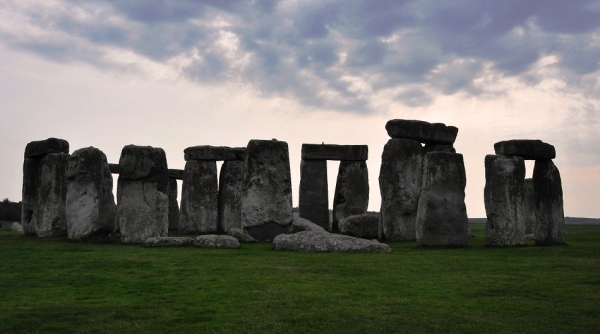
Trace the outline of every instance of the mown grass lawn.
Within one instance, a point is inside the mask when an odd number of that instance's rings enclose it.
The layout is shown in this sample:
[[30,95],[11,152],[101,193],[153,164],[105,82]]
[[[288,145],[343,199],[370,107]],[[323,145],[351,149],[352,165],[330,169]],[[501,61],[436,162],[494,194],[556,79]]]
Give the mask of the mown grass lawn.
[[244,333],[248,332],[311,333],[593,333],[600,332],[600,226],[567,226],[567,246],[545,247],[526,246],[515,248],[484,248],[484,225],[471,225],[476,237],[470,240],[471,247],[462,249],[416,249],[414,243],[392,243],[393,252],[388,254],[321,254],[274,251],[271,244],[243,244],[240,250],[220,250],[189,248],[145,248],[135,245],[78,243],[63,239],[43,239],[27,237],[5,230],[0,231],[0,333],[58,332],[63,333],[175,333]]

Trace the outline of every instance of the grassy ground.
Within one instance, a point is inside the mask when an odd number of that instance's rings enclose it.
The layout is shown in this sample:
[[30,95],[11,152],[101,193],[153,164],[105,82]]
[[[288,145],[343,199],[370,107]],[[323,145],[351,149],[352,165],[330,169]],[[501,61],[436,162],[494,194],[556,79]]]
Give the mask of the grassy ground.
[[476,237],[470,240],[471,247],[462,249],[415,249],[415,243],[393,243],[391,254],[317,254],[273,251],[271,244],[243,244],[240,250],[217,250],[190,248],[171,248],[149,249],[134,245],[77,243],[64,239],[42,239],[26,237],[6,230],[0,232],[0,333],[58,332],[65,333],[189,332],[217,333],[221,332],[350,333],[489,333],[594,333],[600,329],[600,226],[567,226],[567,246],[550,247],[484,248],[484,225],[471,225]]

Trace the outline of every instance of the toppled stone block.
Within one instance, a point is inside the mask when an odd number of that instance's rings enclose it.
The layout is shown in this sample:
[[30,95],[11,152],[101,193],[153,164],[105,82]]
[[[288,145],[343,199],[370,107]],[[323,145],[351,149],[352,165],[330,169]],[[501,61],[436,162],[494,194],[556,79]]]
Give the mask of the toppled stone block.
[[243,159],[243,148],[233,148],[229,147],[217,146],[202,145],[198,146],[189,147],[184,150],[184,158],[186,161],[193,160],[226,161],[231,160],[239,160]]
[[297,218],[292,221],[293,227],[293,229],[292,233],[302,232],[303,231],[316,231],[325,232],[326,230],[322,227],[314,223],[307,219],[303,218]]
[[395,119],[387,122],[385,126],[388,134],[392,138],[397,138],[418,140],[422,143],[429,144],[439,144],[450,145],[454,143],[458,132],[458,128],[451,126],[447,126],[442,123],[432,123],[416,120],[411,120]]
[[302,160],[329,160],[364,161],[368,160],[368,145],[346,145],[324,144],[302,144]]
[[25,158],[34,158],[41,159],[46,155],[52,153],[69,153],[69,144],[66,140],[55,138],[47,138],[49,139],[38,141],[34,141],[27,144],[24,154]]
[[235,238],[231,236],[221,235],[202,235],[195,238],[195,247],[208,248],[221,248],[236,249],[240,247],[239,241]]
[[486,246],[518,246],[523,245],[525,228],[524,203],[524,190],[525,164],[523,158],[516,156],[488,155],[485,158],[485,172],[486,182],[484,190],[484,200],[487,218],[486,229]]
[[363,214],[367,212],[369,199],[369,192],[368,171],[367,166],[365,161],[341,161],[339,167],[334,197],[332,231],[339,231],[338,224],[339,220],[352,215]]
[[146,247],[187,247],[195,245],[195,239],[190,237],[152,237],[154,238],[149,238],[144,241],[143,244]]
[[535,239],[536,245],[551,245],[564,244],[564,220],[563,197],[562,184],[560,174],[558,169],[551,160],[537,160],[534,167],[533,176],[534,189],[536,208],[536,226]]
[[182,189],[180,215],[180,219],[178,229],[179,233],[213,233],[217,232],[218,210],[218,187],[216,162],[207,160],[188,160],[186,163]]
[[494,144],[495,153],[499,155],[510,155],[519,156],[526,160],[550,160],[555,158],[556,154],[554,146],[551,145],[540,140],[528,140],[523,139],[519,140],[513,140],[501,141]]
[[387,253],[391,252],[391,248],[387,244],[380,243],[376,240],[369,240],[357,238],[345,235],[334,234],[326,232],[305,231],[292,234],[283,235],[278,235],[273,241],[274,248],[277,250],[285,250],[309,252],[347,252],[370,253]]
[[225,161],[222,165],[220,172],[218,195],[218,222],[217,231],[226,233],[232,228],[243,229],[242,216],[242,196],[243,174],[243,161],[235,161]]
[[108,239],[109,235],[113,230],[116,212],[116,206],[113,194],[113,181],[105,153],[96,148],[88,147],[77,150],[68,158],[67,179],[68,185],[66,197],[66,215],[68,236],[70,239],[83,241]]
[[338,225],[339,229],[342,234],[360,238],[373,239],[378,237],[378,227],[380,218],[378,214],[368,214],[355,215],[344,218],[340,220]]
[[11,231],[22,233],[24,233],[24,229],[23,229],[22,225],[17,222],[13,222],[13,224],[11,226]]
[[172,179],[179,180],[183,180],[184,170],[176,169],[168,169],[168,177]]
[[256,243],[259,241],[254,238],[248,234],[242,229],[238,228],[231,228],[226,234],[235,238],[241,242],[250,243]]
[[327,171],[327,161],[323,160],[302,160],[300,170],[299,209],[299,216],[308,220],[320,226],[325,229],[331,230],[331,224],[329,214]]

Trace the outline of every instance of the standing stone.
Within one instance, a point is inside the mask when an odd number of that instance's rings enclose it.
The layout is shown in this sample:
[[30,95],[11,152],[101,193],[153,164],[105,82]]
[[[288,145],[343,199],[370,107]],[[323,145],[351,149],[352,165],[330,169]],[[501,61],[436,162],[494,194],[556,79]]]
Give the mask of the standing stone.
[[468,246],[468,224],[466,208],[464,200],[465,196],[466,176],[462,154],[439,152],[433,152],[425,155],[422,164],[422,185],[418,206],[416,225],[416,238],[418,246]]
[[68,159],[67,177],[68,185],[66,199],[66,214],[68,237],[75,240],[101,240],[108,239],[110,234],[113,230],[116,211],[116,206],[113,194],[113,180],[105,154],[97,148],[87,147],[75,151]]
[[42,164],[40,159],[26,158],[25,157],[23,167],[23,177],[22,200],[22,220],[21,224],[25,235],[34,236],[37,234],[35,224],[36,219],[34,217],[38,216],[38,212],[41,208],[38,207],[38,197]]
[[247,152],[244,163],[243,191],[242,204],[242,220],[245,228],[251,236],[262,242],[269,240],[282,233],[290,233],[292,229],[292,192],[288,146],[286,142],[274,140],[270,141],[264,140],[250,140],[247,147]]
[[120,173],[118,183],[117,199],[118,201],[116,219],[121,235],[121,241],[125,243],[137,243],[141,244],[147,239],[153,237],[166,237],[168,233],[168,210],[169,202],[167,194],[168,180],[166,155],[163,149],[144,146],[127,145],[123,148],[119,162]]
[[390,139],[384,147],[379,178],[379,182],[382,201],[380,213],[379,238],[390,242],[393,241],[416,240],[415,226],[418,204],[421,188],[421,181],[423,149],[419,141],[407,139]]
[[536,231],[536,210],[535,201],[534,184],[532,178],[527,178],[524,182],[524,205],[525,227],[525,234],[528,235],[532,234],[535,235]]
[[484,200],[487,218],[486,229],[486,246],[516,246],[523,245],[525,228],[524,203],[524,190],[525,164],[523,158],[516,156],[488,155],[485,158],[485,172],[486,182],[484,190]]
[[543,245],[564,244],[564,221],[563,196],[561,179],[559,171],[551,160],[537,160],[534,167],[533,176],[536,210],[536,231],[535,235],[536,245]]
[[216,161],[206,160],[188,160],[185,166],[183,182],[179,227],[179,233],[212,233],[217,232],[217,219],[218,183]]
[[299,216],[308,220],[326,229],[331,230],[329,215],[328,189],[327,174],[327,160],[302,160],[300,168],[300,173],[299,210]]
[[[179,229],[178,228],[180,217],[180,213],[178,201],[177,199],[178,191],[177,179],[173,178],[169,178],[168,183],[167,189],[167,193],[169,201],[169,229],[175,230]],[[169,175],[171,172],[169,169]]]
[[367,213],[369,197],[368,169],[365,161],[341,161],[339,167],[334,197],[333,212],[333,219],[331,231],[339,232],[338,224],[339,220],[349,216]]
[[220,173],[218,195],[218,232],[222,233],[226,233],[232,228],[243,229],[242,218],[242,196],[243,168],[244,162],[240,160],[223,161]]

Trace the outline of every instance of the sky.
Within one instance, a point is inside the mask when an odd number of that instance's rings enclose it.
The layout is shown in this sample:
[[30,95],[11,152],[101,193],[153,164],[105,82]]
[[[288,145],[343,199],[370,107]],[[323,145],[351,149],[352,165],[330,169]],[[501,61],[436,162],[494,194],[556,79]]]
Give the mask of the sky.
[[[475,1],[395,0],[316,1],[268,0],[223,1],[103,0],[0,0],[0,198],[21,199],[23,152],[28,142],[54,137],[68,140],[72,151],[92,145],[105,152],[109,161],[117,164],[122,147],[129,144],[159,146],[167,152],[169,168],[184,169],[184,148],[198,145],[245,146],[250,139],[277,139],[289,143],[294,207],[298,202],[300,156],[302,143],[357,144],[369,145],[370,210],[378,211],[381,202],[378,181],[382,149],[389,138],[384,127],[390,119],[416,119],[459,127],[455,148],[463,154],[467,173],[466,202],[469,217],[484,217],[485,155],[494,153],[493,143],[510,139],[540,139],[555,146],[558,155],[554,161],[562,175],[565,215],[600,218],[600,1],[538,0]],[[328,162],[330,207],[339,162]],[[527,175],[531,178],[533,162],[527,162]]]

